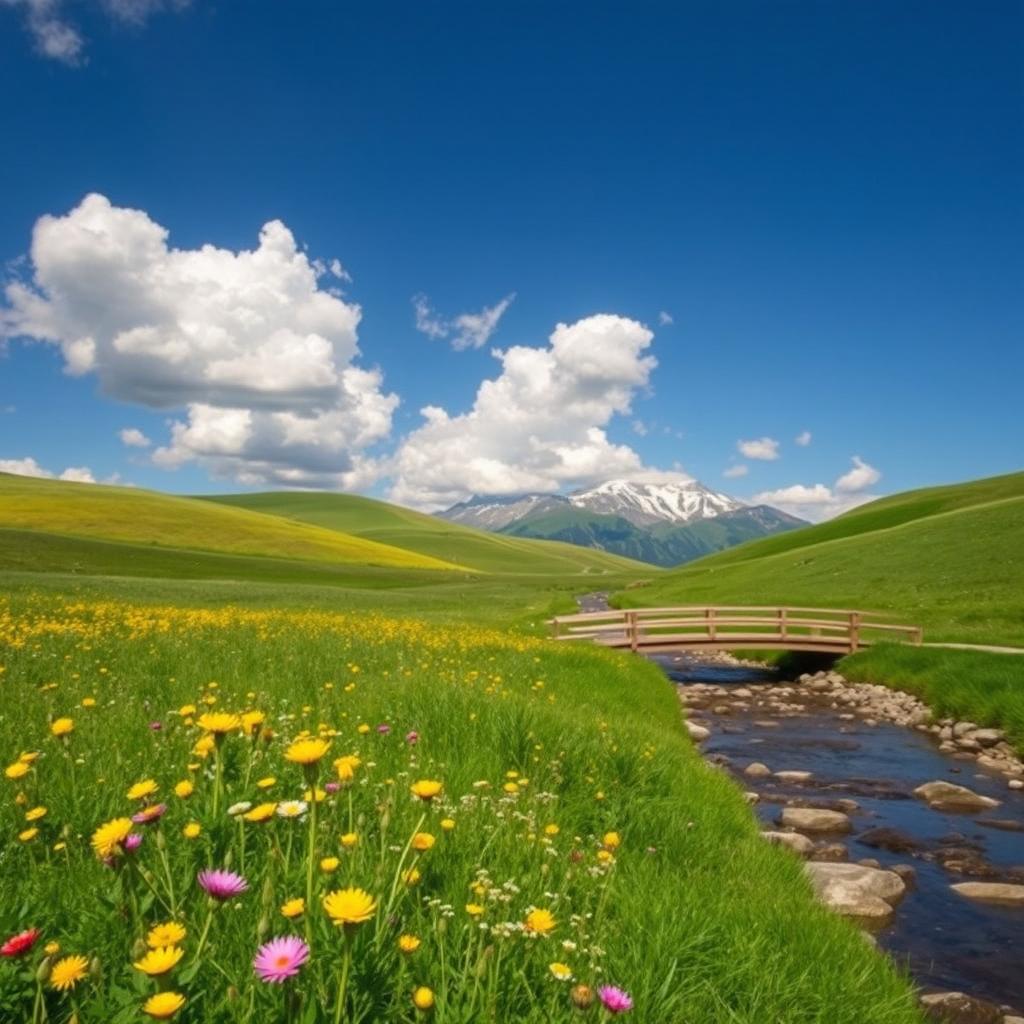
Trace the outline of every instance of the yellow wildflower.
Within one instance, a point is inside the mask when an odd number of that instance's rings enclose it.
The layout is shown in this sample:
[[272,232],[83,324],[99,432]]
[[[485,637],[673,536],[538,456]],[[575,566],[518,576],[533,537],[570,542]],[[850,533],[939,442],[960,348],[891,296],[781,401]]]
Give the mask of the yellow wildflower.
[[53,967],[50,974],[49,982],[52,988],[59,991],[67,991],[72,989],[86,976],[88,968],[88,959],[84,956],[77,955],[61,958]]
[[167,991],[155,994],[148,999],[143,1006],[143,1012],[152,1018],[160,1020],[168,1019],[184,1006],[186,1000],[184,996],[176,992]]
[[364,923],[372,918],[377,908],[376,900],[362,888],[352,888],[329,892],[323,899],[324,909],[335,925],[344,926]]
[[281,914],[286,918],[290,919],[303,915],[305,908],[305,900],[301,897],[286,901],[280,908]]
[[150,976],[157,976],[165,974],[174,968],[182,958],[185,950],[178,946],[171,945],[153,948],[146,952],[144,956],[133,964],[136,969]]

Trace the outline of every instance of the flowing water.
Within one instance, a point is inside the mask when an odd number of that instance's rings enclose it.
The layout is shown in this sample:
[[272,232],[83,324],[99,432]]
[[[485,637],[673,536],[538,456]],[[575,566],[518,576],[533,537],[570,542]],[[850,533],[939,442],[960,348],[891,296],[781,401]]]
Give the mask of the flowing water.
[[[702,747],[705,756],[724,761],[746,790],[758,791],[762,800],[752,808],[767,827],[776,828],[775,820],[785,802],[852,798],[860,807],[851,813],[855,832],[844,838],[850,862],[872,857],[884,867],[909,863],[917,876],[886,927],[875,933],[880,946],[907,967],[922,989],[956,990],[1024,1010],[1024,909],[981,904],[958,895],[950,884],[980,879],[943,868],[934,856],[953,847],[966,849],[979,870],[993,873],[988,880],[1024,882],[1024,794],[1007,789],[1006,777],[980,769],[974,762],[941,754],[930,734],[889,724],[839,719],[846,710],[808,696],[802,711],[792,716],[771,716],[750,700],[751,708],[717,716],[707,707],[697,716],[711,728],[712,736]],[[684,656],[670,655],[653,658],[680,687],[697,682],[732,687],[777,681],[770,671],[706,663]],[[936,811],[912,795],[913,788],[931,780],[947,780],[1002,801],[997,809],[963,814]],[[898,830],[915,848],[897,854],[868,845],[857,837],[882,826]],[[797,769],[814,773],[809,783],[787,785],[774,778],[751,780],[741,773],[754,760],[776,771]]]

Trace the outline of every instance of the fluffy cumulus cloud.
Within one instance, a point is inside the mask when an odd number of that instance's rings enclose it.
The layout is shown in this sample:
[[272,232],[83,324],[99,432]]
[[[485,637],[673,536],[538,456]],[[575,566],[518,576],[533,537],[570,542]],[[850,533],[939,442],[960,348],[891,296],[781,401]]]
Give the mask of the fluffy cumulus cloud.
[[381,372],[355,365],[360,308],[320,285],[323,273],[339,274],[307,258],[284,223],[272,221],[263,226],[255,249],[235,252],[208,244],[196,249],[175,249],[168,245],[168,231],[142,211],[117,207],[95,193],[65,216],[44,216],[35,225],[31,250],[32,279],[7,285],[7,308],[0,312],[0,337],[26,337],[60,346],[70,375],[94,374],[108,396],[143,406],[186,412],[172,423],[168,442],[154,451],[154,460],[165,468],[196,460],[216,476],[253,484],[320,487],[357,487],[374,474],[368,449],[389,435],[397,397],[384,391]]
[[753,440],[741,440],[737,442],[737,449],[744,457],[757,460],[773,461],[779,458],[779,442],[769,437],[764,437]]
[[819,521],[833,517],[876,498],[868,489],[881,479],[881,473],[858,456],[852,456],[853,467],[837,479],[832,487],[819,483],[812,485],[798,484],[757,494],[752,499],[753,503],[770,505],[805,519]]
[[425,422],[405,438],[391,462],[393,500],[427,509],[443,508],[474,494],[502,494],[532,491],[553,492],[567,486],[581,486],[619,475],[635,476],[645,471],[639,455],[628,446],[611,443],[604,429],[614,416],[628,414],[636,391],[645,387],[657,361],[646,353],[654,335],[642,324],[620,316],[600,314],[569,324],[558,324],[544,347],[517,346],[493,353],[501,365],[501,374],[480,384],[471,410],[457,416],[433,405],[422,410]]
[[118,435],[123,444],[130,447],[143,448],[147,448],[151,446],[152,442],[142,431],[137,428],[123,428]]
[[95,479],[89,467],[68,467],[58,474],[44,468],[32,456],[16,459],[0,459],[0,473],[7,473],[38,478],[51,479],[55,478],[67,481],[86,483],[96,483]]
[[[37,50],[41,55],[69,65],[81,64],[84,56],[85,41],[66,11],[70,5],[62,0],[0,0],[0,7],[13,8],[23,16],[25,26]],[[153,14],[162,10],[181,10],[189,6],[191,0],[93,0],[113,21],[129,25],[140,26]]]
[[478,313],[462,313],[449,320],[441,317],[432,308],[426,295],[418,294],[412,298],[416,329],[431,339],[449,339],[453,348],[458,351],[473,348],[481,348],[486,344],[497,329],[500,320],[515,298],[514,293],[504,297],[492,307],[485,307]]

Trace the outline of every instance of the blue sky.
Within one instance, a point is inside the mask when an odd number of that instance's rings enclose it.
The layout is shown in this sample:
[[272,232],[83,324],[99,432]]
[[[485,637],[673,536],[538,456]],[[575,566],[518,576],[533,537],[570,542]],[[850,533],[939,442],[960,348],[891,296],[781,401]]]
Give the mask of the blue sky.
[[[432,508],[476,491],[575,488],[604,476],[683,471],[740,497],[770,496],[776,504],[820,519],[870,495],[1020,469],[1024,424],[1018,399],[1024,368],[1024,83],[1018,62],[1024,10],[1019,3],[435,4],[109,0],[87,3],[0,0],[0,83],[5,103],[0,248],[10,289],[0,317],[0,461],[55,473],[82,466],[94,477],[183,492],[290,486],[346,487]],[[118,433],[137,429],[150,445],[125,445]],[[32,251],[34,225],[47,214],[53,219]],[[282,222],[255,256],[264,223]]]

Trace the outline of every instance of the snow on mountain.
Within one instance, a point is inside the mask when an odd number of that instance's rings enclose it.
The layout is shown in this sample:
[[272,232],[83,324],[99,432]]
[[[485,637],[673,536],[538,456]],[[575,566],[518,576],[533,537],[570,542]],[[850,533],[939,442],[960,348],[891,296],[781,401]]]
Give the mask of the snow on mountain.
[[560,495],[542,494],[527,494],[506,496],[475,496],[437,514],[440,518],[485,530],[497,531],[528,516],[538,514],[568,505],[568,499]]
[[663,522],[684,524],[703,519],[714,518],[722,513],[736,511],[745,507],[744,503],[723,493],[713,491],[695,480],[676,483],[653,483],[614,478],[593,488],[579,490],[569,495],[568,500],[573,506],[597,513],[619,516],[638,526],[644,527]]

